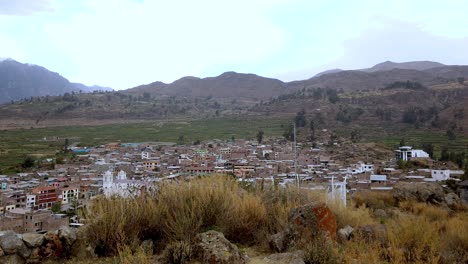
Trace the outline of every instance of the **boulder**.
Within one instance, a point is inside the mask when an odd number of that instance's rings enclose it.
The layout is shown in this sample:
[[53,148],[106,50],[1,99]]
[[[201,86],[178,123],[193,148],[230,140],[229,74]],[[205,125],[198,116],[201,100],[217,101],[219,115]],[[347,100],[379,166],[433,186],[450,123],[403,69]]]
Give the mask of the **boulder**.
[[374,216],[378,218],[386,218],[387,216],[387,214],[385,210],[381,209],[376,209],[374,212]]
[[352,236],[354,230],[355,229],[350,226],[349,225],[345,227],[339,230],[338,229],[337,236],[339,241],[342,242],[350,240]]
[[5,255],[5,253],[1,247],[0,248],[0,257]]
[[456,194],[452,192],[445,195],[445,200],[446,204],[450,207],[456,206],[460,201],[460,199],[457,194]]
[[44,240],[44,234],[32,233],[24,233],[26,234],[22,234],[22,239],[27,246],[30,247],[37,247],[41,246]]
[[61,241],[58,235],[58,232],[52,232],[50,231],[45,234],[44,239],[45,240],[43,244],[40,248],[39,255],[44,258],[55,257],[62,257],[64,252],[64,249]]
[[286,263],[293,264],[305,264],[304,260],[304,251],[300,250],[296,250],[298,251],[290,252],[273,254],[268,256],[264,258],[264,262],[270,264],[282,264]]
[[26,263],[24,259],[20,256],[16,254],[11,254],[13,255],[7,255],[0,257],[0,263],[5,264],[21,264]]
[[22,251],[22,253],[26,253],[24,248],[26,247],[22,240],[17,234],[12,231],[3,231],[5,232],[0,232],[0,246],[3,250],[6,255],[13,254],[18,253],[16,252]]
[[398,201],[407,201],[411,200],[421,202],[425,202],[435,204],[440,204],[445,202],[445,196],[443,188],[439,184],[435,183],[404,183],[402,182],[395,185],[393,189],[393,194],[394,198]]
[[292,209],[290,213],[289,212],[288,222],[284,230],[274,235],[270,236],[269,240],[270,246],[272,249],[278,252],[282,252],[288,248],[293,247],[299,243],[310,241],[315,237],[324,235],[334,241],[336,237],[336,220],[331,210],[323,203],[315,203]]
[[76,240],[77,238],[76,230],[72,228],[64,226],[58,230],[58,236],[65,246],[71,247]]
[[386,245],[388,242],[388,234],[386,226],[382,224],[376,224],[374,225],[366,225],[357,227],[355,232],[357,237],[361,238],[368,242],[372,242],[378,240],[382,245]]
[[202,263],[213,264],[244,264],[246,261],[246,256],[242,255],[237,247],[237,246],[231,243],[226,239],[222,233],[212,230],[207,232],[198,234],[195,239],[194,252],[195,257],[202,261]]

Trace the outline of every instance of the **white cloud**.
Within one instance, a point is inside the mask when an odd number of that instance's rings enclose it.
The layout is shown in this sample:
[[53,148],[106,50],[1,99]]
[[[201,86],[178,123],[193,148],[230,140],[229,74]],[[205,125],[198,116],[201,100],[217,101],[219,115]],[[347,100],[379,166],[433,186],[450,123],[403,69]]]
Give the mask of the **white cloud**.
[[26,16],[33,15],[37,13],[46,12],[53,12],[52,6],[49,0],[0,0],[0,15]]
[[[49,25],[46,30],[50,39],[70,57],[71,61],[80,66],[78,77],[85,82],[96,82],[120,89],[158,80],[169,82],[186,75],[200,75],[207,69],[217,64],[247,64],[266,59],[283,46],[285,34],[275,26],[264,13],[268,9],[258,3],[253,5],[246,1],[237,1],[227,5],[214,0],[210,1],[172,1],[163,3],[155,1],[140,3],[119,0],[117,1],[86,1],[90,12],[74,16],[69,22]],[[266,1],[259,1],[266,5]]]

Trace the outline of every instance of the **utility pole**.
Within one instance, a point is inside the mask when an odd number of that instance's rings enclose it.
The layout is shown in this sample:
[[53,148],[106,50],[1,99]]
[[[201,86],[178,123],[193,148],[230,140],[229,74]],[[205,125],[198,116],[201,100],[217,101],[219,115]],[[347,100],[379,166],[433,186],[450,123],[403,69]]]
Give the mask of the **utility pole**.
[[294,122],[294,131],[293,129],[294,135],[294,165],[296,181],[297,187],[301,186],[300,185],[300,182],[299,177],[297,171],[297,149],[296,132],[296,125]]

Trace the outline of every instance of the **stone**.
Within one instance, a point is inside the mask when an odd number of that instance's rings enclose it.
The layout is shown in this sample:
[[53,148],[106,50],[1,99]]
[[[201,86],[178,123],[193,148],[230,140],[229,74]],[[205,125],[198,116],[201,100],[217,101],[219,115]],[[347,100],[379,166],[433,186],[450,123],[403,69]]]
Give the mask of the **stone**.
[[41,246],[44,240],[44,234],[32,233],[24,233],[26,234],[22,234],[22,239],[27,246],[30,247],[37,247]]
[[43,244],[40,248],[39,255],[44,258],[55,257],[62,257],[64,252],[64,249],[61,241],[58,235],[58,232],[47,232],[44,237],[44,241],[45,240]]
[[75,241],[77,237],[76,230],[72,228],[68,227],[60,227],[58,231],[58,236],[62,242],[64,242],[65,245],[71,247]]
[[342,242],[350,240],[353,234],[354,228],[350,227],[352,226],[347,225],[347,226],[338,230],[337,235],[339,241]]
[[242,264],[246,263],[246,257],[239,250],[236,245],[232,244],[226,239],[222,233],[213,230],[198,234],[195,239],[194,249],[194,253],[195,257],[204,263],[211,264]]
[[387,214],[385,210],[381,209],[376,209],[374,212],[374,216],[378,218],[387,218]]
[[7,255],[0,257],[0,263],[5,264],[22,264],[26,263],[24,259],[20,256],[16,254],[11,254],[13,255]]
[[363,239],[368,242],[379,241],[382,245],[386,245],[388,242],[388,234],[386,226],[382,224],[377,224],[373,225],[366,225],[357,227],[355,232],[358,237]]
[[13,254],[17,253],[20,250],[25,246],[22,240],[17,234],[12,231],[5,231],[0,233],[0,246],[3,250],[6,255]]
[[393,189],[393,197],[398,201],[410,201],[410,200],[435,204],[445,203],[445,196],[443,188],[439,184],[435,183],[406,183],[402,182],[395,185]]
[[323,203],[316,204],[311,204],[296,208],[291,210],[289,217],[289,223],[293,229],[298,227],[303,228],[309,229],[310,232],[314,234],[324,233],[327,236],[333,240],[335,240],[336,234],[336,230],[337,226],[335,217],[331,210]]
[[460,202],[460,198],[454,193],[452,192],[445,195],[445,200],[446,204],[450,207],[456,206]]
[[0,248],[0,257],[5,255],[5,253],[1,247]]
[[286,263],[291,264],[305,264],[304,259],[304,251],[300,250],[298,250],[293,252],[279,253],[273,254],[268,256],[264,258],[264,262],[270,264],[282,264]]
[[277,252],[282,252],[286,250],[288,246],[288,243],[285,231],[282,231],[270,236],[269,240],[270,248]]
[[317,236],[324,236],[334,241],[336,238],[336,219],[331,210],[324,203],[315,203],[292,209],[289,214],[288,222],[284,230],[274,235],[270,236],[269,240],[270,248],[278,252],[282,252],[288,248],[294,247],[299,243],[306,243]]

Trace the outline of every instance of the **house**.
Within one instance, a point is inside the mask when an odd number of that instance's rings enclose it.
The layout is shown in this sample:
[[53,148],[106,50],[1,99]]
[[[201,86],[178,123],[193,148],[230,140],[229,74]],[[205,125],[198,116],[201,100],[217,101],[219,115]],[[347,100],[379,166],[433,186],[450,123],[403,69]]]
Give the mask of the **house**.
[[450,175],[450,170],[431,170],[431,174],[432,178],[436,181],[444,181],[449,179]]
[[38,232],[54,230],[58,229],[62,226],[68,226],[69,219],[60,215],[55,215],[49,210],[35,210],[20,208],[15,208],[5,213],[5,216],[0,218],[0,230],[12,230],[18,233]]
[[396,159],[398,160],[402,160],[407,161],[412,159],[410,158],[429,158],[429,154],[422,150],[414,149],[413,150],[411,146],[403,146],[396,150],[395,149]]
[[60,190],[59,200],[61,199],[62,204],[67,204],[73,200],[74,199],[78,200],[79,196],[80,188],[78,187],[65,187]]
[[58,196],[56,188],[52,186],[40,186],[42,187],[37,187],[32,190],[32,194],[36,194],[36,205],[37,205],[39,209],[50,208],[54,203],[58,201]]

